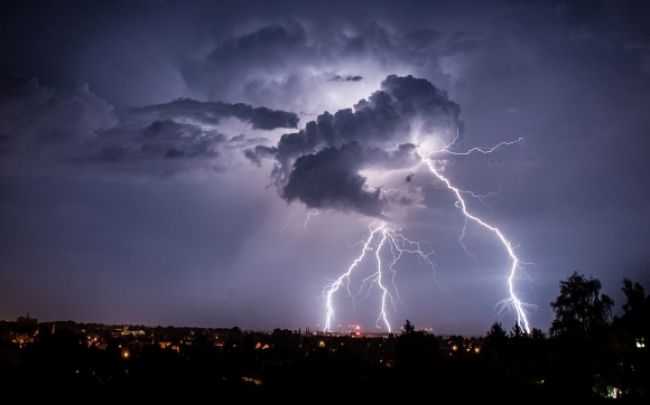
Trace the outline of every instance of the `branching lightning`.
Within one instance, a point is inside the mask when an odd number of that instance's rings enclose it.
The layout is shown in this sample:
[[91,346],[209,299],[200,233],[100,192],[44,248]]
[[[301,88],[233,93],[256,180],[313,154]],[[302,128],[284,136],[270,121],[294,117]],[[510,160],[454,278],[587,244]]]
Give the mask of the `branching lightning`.
[[502,147],[514,145],[518,143],[523,142],[524,138],[520,137],[516,140],[512,141],[506,141],[500,142],[492,147],[488,148],[474,147],[466,151],[458,152],[454,151],[450,151],[448,148],[452,146],[458,139],[458,134],[455,139],[449,144],[445,146],[438,151],[433,152],[436,153],[444,153],[455,156],[467,156],[473,153],[489,154],[494,152]]
[[[422,158],[422,161],[433,175],[445,185],[454,195],[456,199],[456,207],[460,209],[465,218],[465,222],[460,240],[464,249],[466,249],[462,239],[464,239],[468,220],[474,222],[495,235],[507,253],[511,262],[507,283],[510,298],[506,301],[511,304],[515,312],[518,326],[527,333],[530,333],[531,329],[525,309],[526,304],[521,301],[517,295],[514,286],[514,281],[522,263],[517,256],[511,243],[499,228],[487,222],[469,211],[465,200],[462,195],[469,192],[460,189],[452,184],[448,178],[442,174],[440,169],[436,167],[436,159],[431,157],[439,153],[451,154],[457,156],[467,156],[473,153],[489,154],[494,152],[501,147],[513,145],[524,141],[521,137],[514,141],[506,142],[501,142],[493,147],[487,149],[483,148],[475,147],[463,152],[453,152],[448,149],[457,141],[458,135],[452,142],[439,150],[433,151],[426,156]],[[474,196],[473,192],[468,194]]]
[[[370,295],[373,286],[377,285],[381,293],[381,297],[377,325],[390,333],[392,329],[389,320],[389,303],[395,311],[397,302],[401,302],[395,279],[397,271],[396,266],[405,253],[415,255],[425,264],[435,270],[436,268],[429,256],[434,252],[425,252],[419,242],[413,241],[405,237],[398,228],[394,228],[383,222],[374,221],[369,227],[369,234],[362,244],[362,249],[344,273],[324,288],[323,293],[325,299],[326,313],[324,331],[331,332],[335,315],[334,296],[343,287],[354,303],[359,297],[366,298]],[[443,173],[444,161],[439,155],[468,156],[475,153],[490,154],[503,147],[517,144],[523,141],[523,137],[513,141],[501,142],[490,148],[475,147],[461,152],[449,150],[459,139],[458,133],[452,142],[438,149],[424,153],[418,150],[421,160],[418,166],[425,166],[431,174],[451,191],[455,198],[455,205],[464,215],[464,223],[459,239],[460,244],[468,255],[476,258],[467,248],[464,241],[469,223],[474,223],[493,234],[504,249],[510,261],[507,283],[509,296],[504,302],[510,304],[514,310],[519,327],[527,333],[531,331],[525,304],[517,295],[514,284],[519,270],[524,263],[519,259],[511,242],[497,226],[493,225],[470,211],[464,195],[474,198],[483,204],[485,199],[500,192],[500,190],[483,195],[458,188]],[[360,289],[353,295],[350,285],[353,274],[371,250],[374,250],[375,272],[362,279]],[[312,215],[318,215],[318,210],[308,214],[304,228]],[[388,252],[391,256],[387,262],[383,260]],[[386,283],[390,280],[390,286]]]
[[[377,285],[381,293],[380,308],[377,321],[378,328],[383,326],[390,334],[392,330],[388,317],[389,303],[395,310],[400,299],[395,279],[397,272],[396,266],[405,253],[417,256],[420,261],[429,266],[435,271],[435,266],[430,257],[434,252],[425,252],[420,242],[411,240],[403,235],[399,229],[390,227],[384,222],[373,222],[369,227],[368,237],[364,240],[362,250],[345,272],[335,280],[327,285],[323,291],[326,304],[326,317],[324,330],[328,332],[332,331],[332,324],[334,317],[334,308],[333,299],[335,294],[344,287],[349,297],[355,302],[362,294],[366,299],[370,294],[373,285]],[[351,278],[355,270],[371,250],[375,252],[376,271],[362,280],[361,285],[357,292],[353,294],[350,288]],[[383,259],[385,254],[391,254],[387,265]],[[386,284],[390,280],[391,288]]]
[[331,324],[334,316],[333,295],[340,289],[344,282],[349,296],[354,299],[354,297],[350,290],[350,279],[352,274],[355,269],[362,261],[370,249],[371,251],[371,245],[376,233],[382,231],[385,227],[384,222],[377,226],[373,223],[369,227],[370,232],[368,238],[364,241],[362,250],[360,254],[352,263],[344,273],[326,287],[323,292],[326,300],[326,319],[324,329],[327,332],[332,331]]

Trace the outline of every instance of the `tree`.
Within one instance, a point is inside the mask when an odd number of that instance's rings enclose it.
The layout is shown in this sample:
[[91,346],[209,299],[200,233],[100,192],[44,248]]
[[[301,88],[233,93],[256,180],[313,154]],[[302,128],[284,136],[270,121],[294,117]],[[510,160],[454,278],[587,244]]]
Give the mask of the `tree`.
[[543,331],[537,328],[533,328],[530,334],[530,337],[534,340],[538,341],[546,339]]
[[411,335],[414,333],[415,329],[414,325],[407,319],[403,327],[403,334],[406,335]]
[[625,295],[627,300],[626,304],[623,305],[623,309],[626,314],[632,312],[636,311],[642,308],[645,304],[646,300],[646,296],[644,288],[637,282],[633,282],[628,279],[624,279],[624,285],[622,289]]
[[527,336],[519,325],[518,323],[515,323],[510,332],[510,337],[514,339],[519,339],[523,338]]
[[502,349],[506,346],[508,339],[507,333],[499,322],[495,322],[490,329],[487,334],[485,340],[486,345],[495,349]]
[[551,327],[552,336],[577,337],[589,337],[605,328],[609,323],[614,302],[609,296],[600,293],[601,284],[599,280],[592,278],[588,279],[583,275],[575,272],[565,281],[560,282],[560,295],[551,304],[556,316]]
[[623,306],[624,314],[621,319],[623,326],[628,332],[633,334],[635,338],[647,337],[650,326],[650,296],[647,296],[643,287],[637,282],[633,282],[628,279],[624,279],[624,285],[622,290],[626,297],[627,302]]

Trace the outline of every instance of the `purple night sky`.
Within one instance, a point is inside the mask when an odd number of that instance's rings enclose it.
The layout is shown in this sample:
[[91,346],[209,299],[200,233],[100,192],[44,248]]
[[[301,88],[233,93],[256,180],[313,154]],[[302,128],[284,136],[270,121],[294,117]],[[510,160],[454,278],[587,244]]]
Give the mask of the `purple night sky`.
[[[509,257],[493,234],[470,222],[464,240],[469,256],[458,241],[465,222],[453,194],[421,164],[422,151],[443,147],[459,136],[452,150],[462,151],[524,138],[491,154],[447,155],[437,166],[458,188],[489,196],[481,200],[467,196],[468,208],[506,234],[524,265],[515,279],[516,293],[528,306],[530,325],[547,331],[553,314],[549,304],[558,294],[559,282],[575,271],[601,279],[604,291],[620,304],[623,277],[650,284],[650,160],[650,46],[649,3],[641,1],[358,1],[237,1],[166,1],[46,2],[9,0],[0,9],[0,319],[12,319],[27,312],[40,319],[252,328],[323,328],[326,310],[323,292],[359,255],[370,224],[385,223],[429,251],[435,270],[417,256],[407,255],[396,265],[400,300],[387,311],[394,330],[406,320],[437,333],[481,334],[497,319],[509,329],[517,315],[496,305],[508,296]],[[375,286],[355,303],[341,290],[335,297],[335,327],[358,323],[367,331],[383,331],[377,321],[381,290]],[[353,292],[376,267],[373,249],[351,281]]]

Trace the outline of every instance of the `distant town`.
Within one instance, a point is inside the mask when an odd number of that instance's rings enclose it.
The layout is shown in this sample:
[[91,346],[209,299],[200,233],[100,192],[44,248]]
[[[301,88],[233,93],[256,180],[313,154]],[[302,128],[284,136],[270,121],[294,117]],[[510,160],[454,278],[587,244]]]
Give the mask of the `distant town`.
[[429,330],[419,330],[407,319],[397,334],[364,333],[359,325],[350,325],[345,332],[327,333],[318,331],[276,329],[270,332],[246,331],[239,328],[213,328],[100,324],[69,321],[41,322],[28,314],[13,321],[0,321],[0,379],[3,399],[26,400],[71,399],[75,402],[93,398],[116,401],[125,399],[145,401],[202,400],[209,397],[278,400],[301,394],[325,398],[418,399],[425,395],[466,400],[533,398],[537,401],[549,401],[560,398],[591,402],[618,400],[632,402],[647,399],[650,393],[650,356],[646,346],[649,330],[650,298],[639,284],[625,279],[623,290],[627,297],[621,317],[610,317],[613,300],[600,292],[598,281],[575,274],[561,284],[562,292],[552,304],[557,315],[548,336],[538,328],[526,333],[516,324],[509,329],[495,322],[483,337],[437,336]]
[[559,398],[586,401],[618,400],[631,401],[646,399],[650,396],[650,353],[646,348],[650,334],[650,298],[641,284],[624,279],[622,290],[626,297],[621,316],[612,316],[614,301],[600,290],[600,281],[575,273],[560,283],[560,294],[551,304],[556,316],[547,335],[539,329],[525,331],[518,323],[506,328],[496,321],[483,337],[437,336],[428,330],[419,330],[408,319],[395,334],[365,334],[359,325],[350,325],[345,332],[327,333],[317,331],[276,329],[271,332],[245,331],[238,328],[212,328],[128,325],[109,325],[68,321],[40,322],[28,314],[13,321],[0,321],[0,380],[4,385],[3,397],[21,400],[48,399],[75,394],[80,399],[86,395],[111,400],[131,399],[202,400],[216,392],[241,398],[286,398],[287,394],[302,392],[384,399],[386,395],[419,398],[434,392],[438,398],[473,399],[533,398],[548,401]]
[[[276,329],[270,332],[242,330],[238,327],[226,328],[212,328],[132,325],[124,324],[115,325],[96,323],[80,323],[73,321],[58,321],[40,322],[28,314],[19,317],[14,321],[0,321],[0,341],[5,352],[0,351],[0,355],[5,354],[8,349],[24,349],[50,338],[63,336],[69,338],[71,342],[85,348],[104,351],[113,353],[126,360],[139,355],[141,351],[153,348],[174,352],[180,355],[188,353],[196,346],[208,347],[223,351],[237,349],[239,345],[263,353],[283,343],[277,341],[289,338],[298,343],[297,348],[305,353],[325,351],[335,353],[343,348],[363,354],[365,358],[391,368],[394,363],[394,351],[391,342],[400,334],[371,332],[363,333],[360,325],[348,325],[347,332],[323,332],[323,331]],[[479,354],[484,343],[485,337],[465,337],[457,335],[435,337],[438,343],[450,356],[460,352]],[[413,328],[411,332],[426,336],[434,337],[431,329],[416,330],[408,320],[405,328]],[[401,333],[407,333],[402,326]]]

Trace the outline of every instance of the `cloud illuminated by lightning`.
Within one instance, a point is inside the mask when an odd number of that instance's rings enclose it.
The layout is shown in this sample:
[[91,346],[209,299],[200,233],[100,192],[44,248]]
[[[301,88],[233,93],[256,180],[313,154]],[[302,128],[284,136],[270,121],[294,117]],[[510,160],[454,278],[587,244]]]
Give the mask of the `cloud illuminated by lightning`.
[[[369,234],[363,242],[363,249],[343,274],[327,285],[323,291],[326,309],[324,332],[331,332],[335,314],[334,305],[334,296],[343,286],[353,302],[366,290],[365,298],[369,296],[372,286],[376,284],[381,292],[381,298],[377,325],[381,324],[390,334],[392,330],[388,317],[388,301],[395,309],[396,301],[400,301],[397,287],[395,283],[396,266],[404,253],[416,255],[421,261],[435,269],[435,265],[430,259],[431,253],[424,252],[419,244],[403,236],[399,229],[392,228],[384,222],[373,222],[369,227]],[[531,330],[525,304],[517,295],[514,284],[518,271],[523,263],[518,257],[511,242],[500,229],[470,211],[463,195],[468,195],[484,203],[484,199],[499,192],[492,192],[485,195],[481,195],[456,187],[442,172],[444,161],[439,155],[468,156],[474,153],[489,154],[502,147],[522,143],[523,137],[513,141],[501,142],[490,148],[474,147],[466,151],[460,152],[449,150],[459,138],[458,134],[449,144],[437,149],[427,150],[418,149],[421,160],[418,166],[424,165],[432,175],[451,191],[455,198],[455,206],[460,209],[464,217],[464,223],[459,241],[465,252],[474,257],[468,250],[464,243],[467,227],[470,222],[477,224],[495,236],[506,252],[510,260],[510,264],[507,282],[509,297],[505,302],[511,305],[515,312],[518,326],[528,334]],[[361,286],[356,294],[352,294],[350,287],[351,278],[355,270],[364,259],[369,251],[375,249],[376,271],[362,280]],[[387,266],[382,260],[383,253],[387,246],[392,258]],[[392,288],[386,285],[389,274]]]

